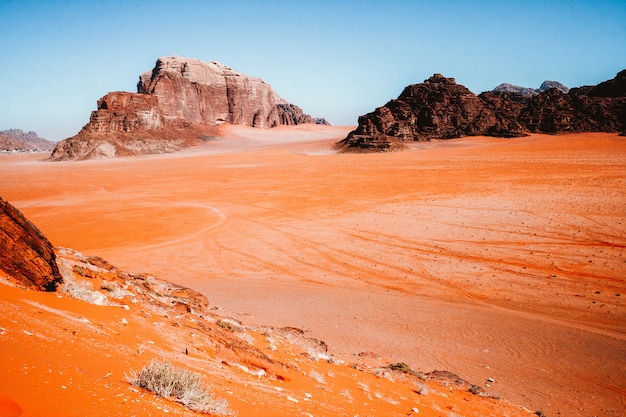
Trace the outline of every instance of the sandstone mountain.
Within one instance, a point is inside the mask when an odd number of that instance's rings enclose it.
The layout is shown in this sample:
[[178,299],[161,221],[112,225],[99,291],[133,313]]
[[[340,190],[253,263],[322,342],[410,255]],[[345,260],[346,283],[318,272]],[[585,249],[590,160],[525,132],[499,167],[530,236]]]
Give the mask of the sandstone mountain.
[[404,148],[406,142],[480,135],[507,137],[523,136],[529,132],[556,134],[588,131],[619,132],[626,134],[626,69],[617,74],[615,78],[597,85],[570,89],[566,92],[561,83],[545,82],[540,89],[546,89],[538,94],[531,95],[501,88],[476,95],[465,87],[456,83],[455,79],[436,74],[422,83],[407,86],[399,97],[372,112],[360,117],[358,127],[336,145],[337,150],[349,152],[367,152],[390,151]]
[[313,118],[294,105],[279,97],[269,84],[259,78],[251,77],[216,62],[206,63],[195,59],[173,56],[159,58],[153,69],[140,75],[136,93],[124,92],[110,92],[98,101],[96,111],[92,112],[89,123],[75,136],[61,141],[49,159],[56,160],[81,159],[171,152],[195,144],[216,134],[218,125],[226,123],[263,128],[315,122]]
[[36,226],[26,219],[20,211],[7,202],[0,198],[0,270],[8,274],[10,278],[29,288],[39,290],[54,291],[58,285],[63,281],[56,262],[56,258],[53,246]]
[[0,152],[19,152],[52,151],[57,143],[39,137],[37,133],[31,131],[29,132],[25,132],[20,129],[10,129],[8,130],[0,131]]

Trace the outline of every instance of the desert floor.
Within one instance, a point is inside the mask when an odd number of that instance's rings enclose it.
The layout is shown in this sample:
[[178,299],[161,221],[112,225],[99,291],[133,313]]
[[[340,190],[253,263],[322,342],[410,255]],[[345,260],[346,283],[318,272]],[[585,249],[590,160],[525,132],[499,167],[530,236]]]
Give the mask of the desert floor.
[[331,144],[345,136],[350,128],[306,126],[263,130],[231,126],[222,131],[224,138],[177,154],[77,162],[45,162],[41,154],[0,156],[0,196],[21,210],[57,246],[73,248],[85,254],[101,256],[122,269],[149,273],[202,292],[222,314],[250,324],[298,327],[329,345],[333,353],[346,356],[369,352],[409,364],[415,369],[452,371],[510,401],[552,416],[622,416],[626,405],[626,138],[610,134],[540,135],[514,139],[476,137],[414,144],[407,151],[382,154],[335,154]]

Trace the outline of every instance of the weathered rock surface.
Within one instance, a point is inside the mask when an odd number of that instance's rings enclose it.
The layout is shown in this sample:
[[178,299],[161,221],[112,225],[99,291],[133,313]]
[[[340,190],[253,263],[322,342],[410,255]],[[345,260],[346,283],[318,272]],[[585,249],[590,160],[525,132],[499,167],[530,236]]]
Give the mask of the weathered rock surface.
[[0,198],[0,268],[12,278],[29,288],[39,290],[54,291],[58,284],[62,283],[62,278],[57,265],[53,246],[36,226],[26,219],[20,211],[7,202]]
[[582,87],[569,90],[560,83],[549,81],[543,83],[538,94],[521,93],[507,87],[476,95],[463,86],[456,83],[454,79],[437,74],[422,83],[407,86],[399,97],[372,112],[360,117],[358,127],[343,140],[336,144],[336,150],[347,152],[375,152],[396,150],[404,147],[406,142],[436,139],[445,139],[477,135],[508,137],[525,136],[526,132],[549,133],[596,131],[626,133],[626,69],[613,79],[592,87]]
[[206,63],[195,59],[174,56],[159,58],[153,70],[140,75],[136,93],[122,92],[110,92],[98,101],[97,111],[92,112],[89,123],[75,136],[60,142],[51,156],[51,160],[84,159],[133,155],[145,153],[159,153],[172,152],[198,143],[205,138],[216,135],[216,126],[225,123],[267,128],[283,124],[314,123],[313,119],[297,106],[288,103],[277,95],[270,85],[259,78],[251,77],[216,62]]
[[31,131],[29,132],[25,132],[20,129],[10,129],[6,130],[0,131],[0,152],[15,152],[52,151],[57,143],[39,137],[37,133]]

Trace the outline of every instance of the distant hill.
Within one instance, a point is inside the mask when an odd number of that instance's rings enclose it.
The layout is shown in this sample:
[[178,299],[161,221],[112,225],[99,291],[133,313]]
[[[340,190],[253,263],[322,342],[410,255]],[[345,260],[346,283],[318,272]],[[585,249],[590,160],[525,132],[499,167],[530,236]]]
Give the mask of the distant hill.
[[0,152],[29,152],[42,151],[49,152],[53,150],[57,143],[39,137],[37,133],[31,131],[29,132],[25,132],[20,129],[10,129],[8,130],[0,131]]
[[518,86],[506,83],[501,84],[494,88],[491,92],[500,93],[516,93],[525,96],[530,97],[534,96],[551,88],[555,88],[566,94],[569,92],[569,88],[561,83],[556,81],[549,81],[547,80],[542,83],[540,87],[536,89],[525,87]]

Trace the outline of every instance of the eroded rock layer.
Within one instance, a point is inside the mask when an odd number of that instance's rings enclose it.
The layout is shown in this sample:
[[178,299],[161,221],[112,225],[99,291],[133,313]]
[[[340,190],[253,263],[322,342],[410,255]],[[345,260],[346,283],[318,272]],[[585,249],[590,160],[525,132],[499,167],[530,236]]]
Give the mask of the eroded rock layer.
[[158,59],[153,70],[142,74],[139,78],[137,93],[123,92],[110,92],[98,101],[97,110],[92,113],[89,121],[76,136],[61,141],[51,155],[51,160],[85,159],[142,154],[172,152],[197,143],[204,138],[215,135],[217,125],[226,123],[264,128],[285,124],[314,123],[313,119],[297,106],[288,103],[277,95],[270,85],[259,78],[251,77],[216,62],[206,63],[196,59],[173,56]]
[[58,284],[62,283],[62,278],[57,265],[53,246],[36,226],[26,219],[20,211],[7,202],[0,198],[0,270],[4,271],[9,277],[32,289],[50,291],[54,291]]
[[359,126],[335,147],[341,151],[352,152],[370,152],[389,151],[403,148],[406,142],[480,135],[507,137],[525,136],[526,132],[547,133],[554,134],[593,131],[626,133],[626,69],[613,79],[591,87],[582,87],[569,90],[558,82],[545,82],[536,94],[529,94],[511,89],[498,89],[476,95],[453,79],[437,74],[420,84],[411,85],[405,88],[398,98],[359,118]]

